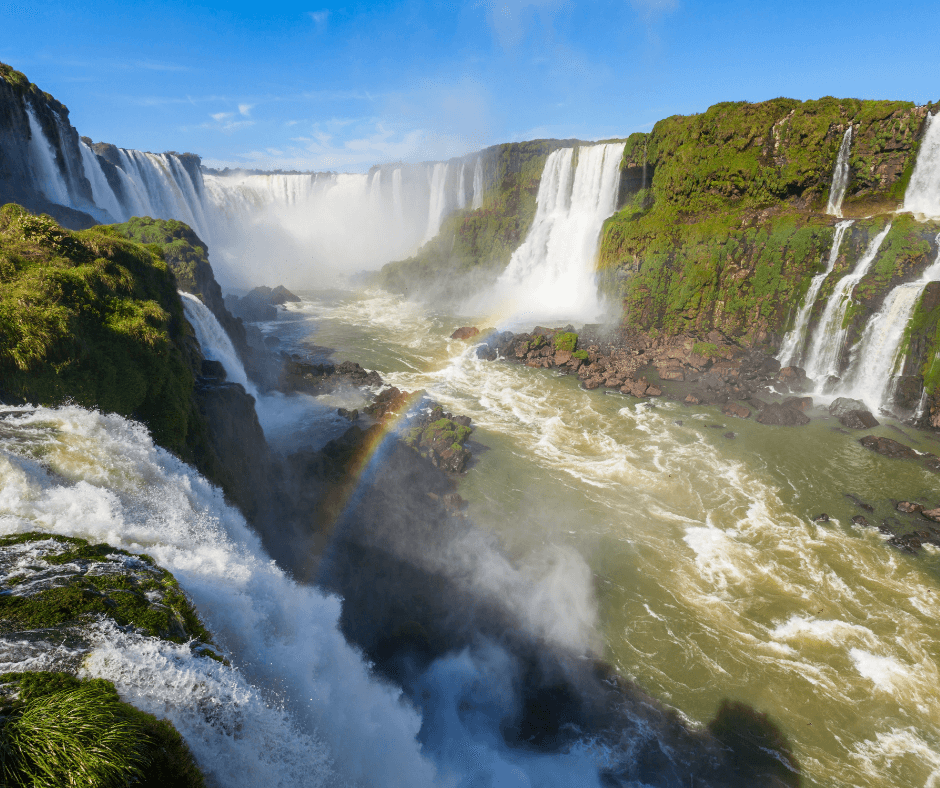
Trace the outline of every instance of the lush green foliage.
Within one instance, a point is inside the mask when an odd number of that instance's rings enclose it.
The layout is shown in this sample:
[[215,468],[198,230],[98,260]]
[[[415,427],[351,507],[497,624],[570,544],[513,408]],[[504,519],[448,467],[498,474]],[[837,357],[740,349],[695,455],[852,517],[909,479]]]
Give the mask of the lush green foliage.
[[193,377],[184,355],[185,323],[174,277],[164,261],[149,249],[119,237],[107,228],[97,227],[78,232],[67,231],[47,216],[35,216],[13,204],[0,208],[0,393],[37,404],[53,405],[67,401],[136,418],[147,425],[158,443],[178,452],[184,449],[191,422],[197,417],[191,400]]
[[68,116],[68,108],[48,93],[41,90],[23,74],[4,63],[0,63],[0,77],[9,84],[15,93],[22,97],[31,96],[35,99],[40,99],[57,111],[64,117]]
[[121,702],[112,684],[103,680],[81,680],[64,673],[7,673],[0,676],[4,689],[15,688],[18,697],[4,708],[5,716],[0,733],[0,769],[4,784],[12,788],[58,788],[65,785],[92,788],[123,788],[130,784],[144,788],[203,788],[203,778],[188,749],[172,725]]
[[574,352],[577,346],[578,338],[577,333],[571,332],[558,332],[554,338],[554,347],[556,351],[567,352]]

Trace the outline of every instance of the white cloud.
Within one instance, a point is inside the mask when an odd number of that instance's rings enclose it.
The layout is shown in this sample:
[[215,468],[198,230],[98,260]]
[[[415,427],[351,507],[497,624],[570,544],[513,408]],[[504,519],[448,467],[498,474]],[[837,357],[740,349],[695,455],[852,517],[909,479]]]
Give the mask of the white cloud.
[[238,105],[238,109],[239,113],[243,116],[249,116],[251,111],[255,105],[253,104],[242,103]]
[[327,25],[330,14],[329,10],[325,9],[313,12],[308,12],[308,15],[312,20],[318,32],[323,32]]
[[227,119],[234,117],[233,113],[220,112],[210,115],[214,120],[221,123]]

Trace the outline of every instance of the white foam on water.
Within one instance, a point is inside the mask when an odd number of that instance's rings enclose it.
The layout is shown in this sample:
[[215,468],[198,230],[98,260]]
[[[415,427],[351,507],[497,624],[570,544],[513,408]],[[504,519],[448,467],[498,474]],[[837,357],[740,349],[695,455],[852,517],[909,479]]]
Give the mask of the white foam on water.
[[897,684],[910,678],[910,670],[891,657],[879,656],[858,648],[852,648],[849,652],[857,670],[862,676],[871,680],[875,686],[884,691],[891,692],[895,690]]

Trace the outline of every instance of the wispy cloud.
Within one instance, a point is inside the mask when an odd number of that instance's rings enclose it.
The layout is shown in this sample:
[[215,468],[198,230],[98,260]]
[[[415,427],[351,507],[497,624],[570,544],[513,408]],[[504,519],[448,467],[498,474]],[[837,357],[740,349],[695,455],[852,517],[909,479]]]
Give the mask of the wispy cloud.
[[234,120],[236,114],[232,112],[218,112],[210,115],[214,123],[201,123],[200,128],[216,130],[229,134],[239,129],[254,125],[254,120]]
[[246,117],[250,116],[251,111],[255,105],[246,103],[240,103],[238,106],[238,110],[241,115]]
[[308,15],[314,23],[317,32],[322,32],[326,29],[330,15],[330,11],[325,9],[308,13]]

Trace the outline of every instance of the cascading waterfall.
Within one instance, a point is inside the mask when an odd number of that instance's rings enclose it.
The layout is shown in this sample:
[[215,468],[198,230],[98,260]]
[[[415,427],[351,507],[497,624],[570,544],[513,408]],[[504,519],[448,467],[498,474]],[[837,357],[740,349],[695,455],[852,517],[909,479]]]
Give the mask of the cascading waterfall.
[[466,195],[466,188],[465,177],[466,163],[462,162],[459,176],[459,180],[456,198],[457,198],[457,210],[463,210],[466,206],[467,202]]
[[210,310],[194,295],[180,291],[186,318],[192,326],[204,355],[209,359],[220,362],[225,369],[229,381],[243,385],[250,393],[256,394],[254,387],[249,381],[246,371],[229,337]]
[[107,212],[113,221],[121,221],[125,219],[126,210],[114,192],[103,171],[96,155],[88,145],[80,140],[79,145],[85,177],[89,180],[92,190],[93,198],[96,205]]
[[795,319],[793,328],[785,337],[777,357],[782,365],[798,365],[802,357],[811,313],[819,292],[825,280],[832,272],[838,257],[838,253],[846,230],[853,224],[852,220],[836,223],[833,242],[825,271],[813,277],[802,304]]
[[841,218],[842,214],[841,208],[849,180],[850,172],[849,159],[852,137],[852,128],[850,124],[843,136],[833,173],[826,213]]
[[[940,251],[936,260],[923,273],[919,280],[897,286],[887,296],[881,308],[868,323],[862,336],[853,352],[851,365],[838,388],[839,394],[863,400],[872,408],[889,408],[897,385],[897,379],[904,357],[904,335],[921,295],[929,282],[940,281]],[[940,245],[940,235],[935,241]]]
[[940,216],[940,123],[935,122],[937,116],[928,114],[923,138],[912,175],[905,196],[903,210],[932,217]]
[[39,188],[49,201],[70,207],[74,207],[65,179],[59,169],[51,144],[47,139],[30,103],[26,102],[25,106],[31,135],[29,146],[30,155],[33,172],[37,176]]
[[394,221],[400,226],[404,220],[402,182],[402,173],[401,168],[397,168],[393,171],[392,178],[392,216]]
[[890,222],[870,243],[865,253],[852,272],[840,279],[828,301],[815,331],[805,364],[806,374],[817,383],[818,390],[823,390],[828,378],[839,374],[839,362],[846,333],[843,324],[849,301],[856,286],[867,273],[875,259],[880,248],[891,227]]
[[482,207],[483,194],[484,190],[482,161],[480,157],[477,157],[474,169],[473,184],[473,196],[471,204],[471,208],[475,210]]
[[449,164],[440,162],[435,164],[430,176],[429,192],[430,196],[427,227],[422,243],[426,243],[438,234],[442,221],[448,210],[448,196],[446,190],[446,186]]
[[602,224],[614,211],[619,183],[619,165],[624,143],[610,143],[580,147],[576,168],[573,147],[553,151],[547,158],[538,190],[536,215],[525,242],[514,252],[507,268],[496,283],[495,300],[503,302],[502,311],[514,315],[524,314],[527,319],[537,314],[546,318],[575,317],[590,320],[597,318],[602,310],[595,279],[595,267]]

